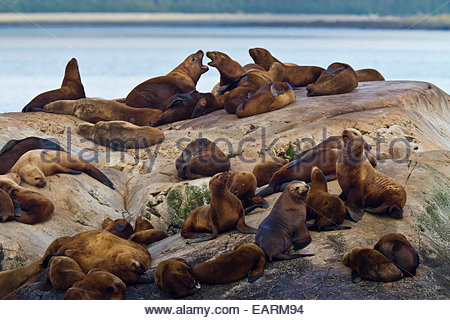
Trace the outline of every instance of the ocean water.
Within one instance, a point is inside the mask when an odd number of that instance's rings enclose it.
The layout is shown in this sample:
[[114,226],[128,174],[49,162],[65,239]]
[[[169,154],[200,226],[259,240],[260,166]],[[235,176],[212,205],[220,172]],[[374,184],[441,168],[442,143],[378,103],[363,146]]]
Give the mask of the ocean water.
[[[189,54],[201,49],[205,52],[209,50],[223,51],[243,65],[253,62],[248,53],[248,48],[261,47],[269,49],[275,57],[285,62],[326,67],[333,62],[346,62],[355,69],[374,68],[380,71],[387,80],[415,80],[431,82],[450,94],[450,31],[392,30],[268,27],[145,27],[141,26],[59,27],[0,27],[0,112],[20,111],[36,94],[60,87],[66,63],[73,57],[77,58],[87,97],[124,98],[135,86],[149,78],[166,74],[181,62]],[[200,92],[210,91],[219,78],[218,70],[212,68],[200,78],[197,88]],[[210,60],[205,56],[204,65]]]

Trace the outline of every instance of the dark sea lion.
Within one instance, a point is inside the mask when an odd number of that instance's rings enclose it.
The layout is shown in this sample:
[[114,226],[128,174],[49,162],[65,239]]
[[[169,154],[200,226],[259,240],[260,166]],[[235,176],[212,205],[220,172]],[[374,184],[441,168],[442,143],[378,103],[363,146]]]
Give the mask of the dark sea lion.
[[171,296],[177,298],[182,298],[193,294],[201,287],[194,278],[190,267],[184,259],[178,258],[170,258],[159,263],[155,271],[154,276],[155,284]]
[[336,169],[337,179],[342,190],[342,198],[346,199],[345,204],[347,212],[352,220],[359,221],[362,217],[365,211],[376,214],[389,214],[392,218],[401,219],[403,216],[403,208],[406,202],[406,193],[404,187],[391,178],[381,173],[374,169],[364,154],[364,140],[362,135],[357,129],[349,128],[343,131],[342,135],[344,142],[344,148],[340,151],[336,164]]
[[38,150],[30,150],[22,156],[20,158],[11,169],[10,171],[19,174],[23,181],[38,187],[45,187],[46,183],[47,183],[45,177],[56,173],[79,174],[83,172],[114,190],[114,184],[97,168],[81,159],[75,155],[63,151],[45,150]]
[[416,251],[404,235],[396,233],[391,233],[383,236],[377,243],[374,248],[376,250],[380,252],[385,256],[399,268],[402,272],[405,277],[411,277],[416,275],[416,269],[419,264],[419,257]]
[[308,256],[312,254],[289,254],[285,253],[293,243],[295,251],[304,248],[312,241],[306,223],[306,204],[305,199],[310,187],[302,181],[291,181],[274,205],[270,213],[259,226],[255,236],[256,243],[265,253],[268,260],[285,260]]
[[281,108],[295,101],[296,99],[295,94],[288,82],[275,82],[261,88],[251,95],[247,101],[237,107],[236,112],[237,116],[241,118],[267,112],[273,111]]
[[350,229],[350,227],[343,227],[339,226],[343,221],[346,214],[346,210],[343,201],[338,197],[328,193],[327,182],[326,178],[322,171],[318,167],[313,167],[311,173],[311,184],[310,189],[306,197],[307,211],[307,217],[314,220],[313,225],[307,225],[310,230],[324,231],[333,230],[339,230]]
[[397,281],[403,278],[403,274],[391,261],[378,251],[373,249],[368,249],[356,248],[344,255],[343,260],[344,264],[352,269],[352,281],[357,282],[364,280],[383,282],[388,282]]
[[64,297],[65,300],[122,300],[126,287],[125,283],[117,276],[107,271],[100,268],[95,268],[88,272],[85,278],[74,283],[72,287],[68,289]]
[[47,104],[59,100],[74,100],[84,98],[86,97],[85,94],[78,68],[77,60],[73,57],[68,63],[65,69],[65,73],[63,81],[61,87],[58,89],[46,92],[40,94],[34,98],[23,108],[22,112],[29,112],[42,111],[43,107]]
[[134,232],[132,225],[125,219],[119,219],[113,220],[109,218],[106,218],[102,223],[102,229],[108,231],[117,236],[123,239],[128,239]]
[[205,138],[201,138],[193,141],[188,144],[176,161],[176,167],[179,177],[185,179],[196,179],[198,178],[212,176],[216,173],[230,171],[230,160],[219,148],[216,144]]
[[154,229],[147,229],[149,230],[145,230],[133,233],[129,238],[129,240],[140,244],[144,246],[144,247],[149,246],[149,245],[162,240],[168,237],[168,235],[165,231]]
[[340,94],[346,93],[350,92],[358,86],[358,79],[356,73],[350,65],[342,63],[335,62],[328,66],[327,70],[323,71],[319,78],[315,82],[308,85],[307,88],[307,96],[318,96]]
[[385,79],[381,74],[380,72],[374,69],[359,69],[361,70],[356,70],[356,74],[358,79],[358,82],[375,81],[384,81]]
[[219,284],[227,283],[237,281],[245,277],[248,277],[248,282],[252,283],[259,279],[263,274],[266,260],[264,251],[256,245],[251,243],[247,243],[236,246],[232,252],[224,254],[217,258],[206,262],[195,265],[192,268],[192,272],[194,276],[200,283]]
[[45,105],[42,111],[49,113],[72,115],[80,119],[94,124],[101,121],[125,121],[140,126],[156,126],[160,120],[163,113],[162,111],[157,109],[137,108],[130,107],[116,101],[97,98],[83,98],[85,99],[73,100],[60,100]]
[[66,290],[70,288],[76,282],[81,280],[85,278],[86,274],[82,271],[80,267],[76,261],[68,257],[64,256],[49,256],[48,267],[44,264],[43,266],[48,268],[47,272],[46,281],[43,288],[40,290],[47,291],[53,289],[51,288]]
[[200,50],[195,53],[188,56],[183,62],[170,72],[167,75],[149,79],[135,87],[127,96],[125,102],[127,106],[138,108],[147,108],[160,109],[164,112],[163,107],[168,99],[177,94],[190,92],[196,89],[197,82],[202,74],[208,71],[208,67],[202,64],[203,55],[205,54]]
[[0,222],[4,222],[9,221],[14,219],[14,205],[11,198],[0,186]]
[[6,174],[14,165],[21,156],[27,152],[31,150],[38,149],[43,149],[64,151],[64,149],[56,143],[50,140],[36,137],[29,137],[19,140],[9,140],[3,147],[0,151],[0,174]]
[[80,124],[78,128],[78,133],[83,137],[96,143],[110,148],[114,150],[121,151],[128,149],[134,149],[147,148],[163,141],[165,137],[163,132],[159,129],[151,127],[145,127],[137,126],[128,122],[122,121],[102,121],[95,124],[95,125],[87,123]]
[[277,171],[284,165],[287,163],[287,160],[279,157],[270,157],[261,162],[257,163],[253,169],[252,173],[254,174],[257,180],[257,187],[260,187],[264,185],[268,184],[273,174]]
[[230,192],[227,186],[227,182],[232,174],[225,172],[214,175],[209,182],[209,187],[211,195],[211,204],[196,208],[189,213],[184,222],[181,229],[181,235],[185,238],[195,238],[189,242],[207,241],[216,238],[219,234],[236,227],[239,232],[246,233],[255,233],[255,229],[246,225],[244,209],[240,200]]
[[268,208],[269,204],[264,199],[260,197],[255,195],[257,184],[256,178],[252,172],[244,171],[232,173],[230,179],[228,179],[227,185],[231,193],[240,199],[243,205],[246,214],[257,208]]
[[151,229],[154,229],[154,227],[148,219],[144,217],[140,216],[138,217],[137,218],[135,222],[134,231],[134,232],[138,232]]
[[299,66],[299,65],[283,63],[271,55],[269,51],[265,49],[261,48],[253,48],[249,49],[249,53],[255,63],[261,66],[266,70],[270,70],[269,69],[273,63],[277,62],[281,64],[283,68],[283,77],[281,81],[289,83],[292,87],[298,87],[305,86],[316,81],[324,70],[323,68],[315,66]]

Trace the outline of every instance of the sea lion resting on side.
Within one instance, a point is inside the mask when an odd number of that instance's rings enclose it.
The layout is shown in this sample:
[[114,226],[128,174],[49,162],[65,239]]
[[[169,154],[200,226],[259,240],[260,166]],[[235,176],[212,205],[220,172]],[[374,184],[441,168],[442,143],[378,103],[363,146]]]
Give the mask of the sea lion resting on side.
[[263,221],[259,226],[256,233],[255,242],[265,253],[269,261],[275,260],[285,260],[308,256],[312,254],[288,254],[284,252],[293,244],[296,251],[307,246],[311,241],[308,229],[305,223],[306,219],[306,205],[305,198],[309,189],[308,185],[301,181],[292,181],[278,199],[269,215]]
[[154,227],[148,219],[144,217],[140,216],[136,218],[134,229],[134,232],[138,232],[151,229],[154,229]]
[[155,271],[154,276],[155,284],[163,290],[173,297],[178,298],[186,297],[186,296],[194,294],[200,287],[200,285],[194,278],[190,267],[184,259],[178,258],[170,258],[159,263]]
[[307,96],[318,96],[340,94],[346,93],[350,92],[358,86],[358,79],[356,73],[350,65],[343,63],[335,62],[328,66],[327,70],[322,72],[320,76],[315,82],[308,85],[307,88]]
[[379,172],[371,166],[364,154],[364,140],[362,135],[357,129],[349,128],[343,131],[342,135],[344,142],[344,148],[339,152],[339,156],[336,165],[336,171],[338,182],[342,190],[341,199],[345,199],[345,205],[350,218],[355,221],[359,221],[362,217],[365,211],[376,214],[388,214],[397,219],[403,218],[403,208],[406,202],[406,193],[404,187],[391,178]]
[[163,141],[164,139],[164,133],[160,129],[149,127],[140,127],[124,121],[102,121],[95,124],[95,125],[86,123],[84,124],[80,124],[78,128],[78,133],[85,138],[94,142],[97,144],[109,147],[114,150],[122,151],[126,149],[130,149],[147,148]]
[[4,222],[9,221],[14,219],[14,205],[10,196],[0,187],[0,222]]
[[61,100],[74,100],[78,99],[85,98],[85,94],[78,68],[77,60],[73,57],[68,63],[65,69],[65,73],[63,81],[61,87],[58,89],[46,92],[40,94],[34,98],[23,108],[22,112],[30,112],[41,111],[45,105],[54,101]]
[[344,255],[343,260],[344,264],[352,269],[352,281],[357,282],[364,280],[384,282],[390,282],[399,280],[403,278],[403,274],[391,261],[378,251],[373,249],[368,249],[356,248]]
[[113,234],[123,239],[128,239],[134,232],[132,225],[125,219],[119,219],[113,220],[110,218],[106,218],[102,223],[102,229],[112,233]]
[[356,74],[358,79],[358,82],[375,81],[384,81],[385,79],[381,74],[381,73],[374,69],[359,69],[361,70],[356,70]]
[[144,246],[144,247],[149,246],[149,245],[162,240],[168,237],[168,235],[165,231],[154,229],[147,229],[149,230],[145,230],[133,233],[130,237],[129,240],[140,244]]
[[24,154],[11,169],[11,172],[18,173],[23,180],[29,184],[39,187],[45,187],[47,182],[45,177],[56,173],[80,174],[83,172],[104,184],[114,190],[114,185],[102,172],[92,165],[82,160],[75,155],[63,151],[43,150],[31,150]]
[[194,276],[200,283],[219,284],[227,283],[237,281],[247,276],[248,276],[248,282],[252,283],[259,279],[263,274],[266,260],[264,251],[255,244],[247,243],[236,246],[232,252],[223,255],[213,260],[198,264],[192,267],[192,272]]
[[83,279],[87,276],[82,270],[76,261],[68,257],[64,256],[53,256],[49,255],[47,261],[43,261],[43,267],[48,267],[46,279],[44,286],[41,290],[48,291],[52,289],[52,288],[66,290],[70,288],[74,283]]
[[264,185],[268,184],[273,174],[277,171],[284,165],[287,163],[287,160],[279,157],[269,157],[271,158],[265,159],[261,162],[256,164],[252,171],[255,176],[257,180],[257,187],[260,187]]
[[260,197],[255,195],[257,184],[256,178],[252,172],[243,171],[241,172],[236,172],[232,173],[230,179],[228,179],[227,185],[231,193],[240,199],[243,205],[246,214],[257,208],[268,208],[269,204],[264,199]]

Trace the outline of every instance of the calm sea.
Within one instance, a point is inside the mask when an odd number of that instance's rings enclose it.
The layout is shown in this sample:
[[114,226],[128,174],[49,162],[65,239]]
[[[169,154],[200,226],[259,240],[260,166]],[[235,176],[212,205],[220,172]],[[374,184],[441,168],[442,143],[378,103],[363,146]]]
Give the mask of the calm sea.
[[[34,27],[0,27],[0,112],[18,111],[38,93],[60,87],[66,63],[73,57],[77,58],[86,95],[90,97],[117,98],[124,97],[139,83],[149,78],[166,74],[183,60],[187,55],[200,49],[223,51],[242,64],[252,62],[247,49],[254,47],[268,48],[279,60],[305,65],[316,65],[324,67],[335,61],[349,63],[355,69],[371,67],[377,69],[389,80],[418,80],[431,82],[450,94],[450,31],[377,30],[310,28],[258,27],[106,27]],[[217,70],[212,68],[201,77],[197,87],[199,91],[210,91],[219,78]],[[204,64],[210,60],[205,56]]]

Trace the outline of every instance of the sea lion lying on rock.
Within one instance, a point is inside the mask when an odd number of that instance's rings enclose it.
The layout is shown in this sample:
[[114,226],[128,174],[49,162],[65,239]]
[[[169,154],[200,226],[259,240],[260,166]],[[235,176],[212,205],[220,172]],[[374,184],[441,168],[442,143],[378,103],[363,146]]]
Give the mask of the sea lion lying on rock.
[[356,70],[356,74],[358,79],[358,82],[375,81],[384,81],[385,79],[381,74],[380,72],[374,69],[359,69],[361,70]]
[[133,233],[130,237],[129,240],[140,244],[146,247],[154,243],[162,240],[168,237],[168,235],[165,231],[154,229],[147,229],[149,230],[145,230]]
[[338,94],[349,93],[358,86],[358,78],[356,73],[350,65],[343,63],[335,62],[328,66],[327,70],[322,72],[320,76],[315,82],[308,85],[307,88],[307,96],[311,97],[314,96],[333,95]]
[[280,169],[284,165],[289,161],[279,157],[270,157],[261,162],[256,164],[252,171],[255,176],[257,180],[257,188],[262,186],[268,184],[274,173]]
[[46,281],[43,288],[40,290],[47,291],[53,289],[51,288],[66,290],[70,288],[74,283],[83,279],[87,276],[82,270],[76,261],[68,257],[64,256],[53,256],[49,255],[47,260],[43,262],[42,267],[48,268],[47,272]]
[[200,285],[194,278],[190,267],[184,259],[178,258],[170,258],[159,263],[155,271],[154,276],[155,284],[174,298],[182,298],[194,294],[200,287]]

